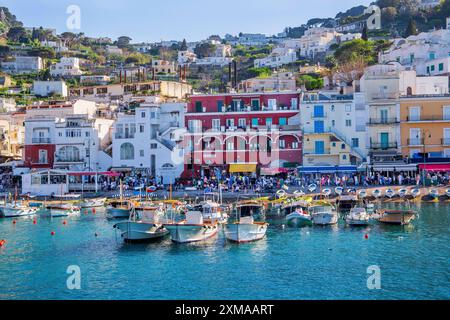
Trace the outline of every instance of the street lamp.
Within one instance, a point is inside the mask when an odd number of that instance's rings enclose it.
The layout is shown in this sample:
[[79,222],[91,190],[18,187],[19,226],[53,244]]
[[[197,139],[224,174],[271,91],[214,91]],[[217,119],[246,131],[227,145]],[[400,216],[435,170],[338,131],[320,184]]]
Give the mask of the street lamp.
[[[423,143],[423,160],[424,168],[422,171],[422,183],[424,188],[425,186],[425,171],[426,165],[425,167],[426,161],[426,138],[428,134],[428,138],[431,138],[432,136],[429,130],[422,130],[424,134]],[[417,139],[419,139],[419,137],[417,134]]]

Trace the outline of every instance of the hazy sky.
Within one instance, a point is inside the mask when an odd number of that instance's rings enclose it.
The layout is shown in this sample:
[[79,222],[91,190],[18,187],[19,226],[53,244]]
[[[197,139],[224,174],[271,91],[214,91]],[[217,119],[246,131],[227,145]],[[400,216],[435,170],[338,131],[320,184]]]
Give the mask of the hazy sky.
[[310,18],[321,17],[333,17],[340,11],[344,11],[356,5],[362,4],[367,6],[372,0],[0,0],[0,6],[8,7],[12,13],[28,27],[41,26],[56,28],[58,33],[71,30],[67,30],[66,23],[68,16],[66,10],[69,5],[78,5],[81,10],[81,29],[74,31],[85,33],[88,37],[107,36],[114,39],[122,35],[127,35],[133,38],[133,42],[169,40],[179,40],[185,38],[189,41],[201,40],[212,34],[218,34],[222,36],[227,33],[236,34],[240,32],[255,33],[276,34],[288,26],[299,26]]

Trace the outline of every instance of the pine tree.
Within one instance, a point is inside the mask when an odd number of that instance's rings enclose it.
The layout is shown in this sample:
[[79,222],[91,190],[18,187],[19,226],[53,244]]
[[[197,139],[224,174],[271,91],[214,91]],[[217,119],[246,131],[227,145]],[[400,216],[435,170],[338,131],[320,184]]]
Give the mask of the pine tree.
[[365,25],[362,31],[362,36],[361,38],[365,41],[369,40],[368,39],[368,30],[367,25]]
[[405,33],[405,37],[408,37],[412,35],[417,35],[418,33],[417,25],[415,20],[411,19],[410,19]]
[[188,49],[186,39],[183,39],[180,49],[182,51],[186,51]]

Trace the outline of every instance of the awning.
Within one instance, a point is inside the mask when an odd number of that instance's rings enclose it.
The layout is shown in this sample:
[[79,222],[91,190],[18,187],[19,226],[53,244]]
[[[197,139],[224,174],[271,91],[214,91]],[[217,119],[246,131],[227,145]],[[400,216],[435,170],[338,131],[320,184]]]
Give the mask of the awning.
[[337,173],[352,172],[356,172],[358,167],[354,166],[310,166],[312,167],[304,166],[300,166],[296,169],[301,173],[334,173],[339,172]]
[[450,172],[450,163],[446,163],[448,164],[419,164],[419,169],[422,170],[437,172]]
[[269,175],[274,175],[282,173],[286,173],[290,171],[286,168],[261,168],[261,170],[260,174],[262,175],[266,175],[271,176]]
[[113,171],[116,172],[130,172],[134,169],[130,167],[114,167],[110,169]]
[[90,171],[92,172],[71,172],[67,174],[70,176],[93,176],[97,174],[98,175],[103,175],[113,177],[120,176],[120,173],[114,172],[94,172]]
[[373,169],[373,171],[384,172],[392,172],[397,171],[395,172],[404,171],[417,171],[417,167],[415,164],[395,165],[390,164],[388,165],[375,165],[369,166],[369,171]]
[[256,172],[257,164],[230,164],[229,167],[229,172],[232,173],[251,173]]

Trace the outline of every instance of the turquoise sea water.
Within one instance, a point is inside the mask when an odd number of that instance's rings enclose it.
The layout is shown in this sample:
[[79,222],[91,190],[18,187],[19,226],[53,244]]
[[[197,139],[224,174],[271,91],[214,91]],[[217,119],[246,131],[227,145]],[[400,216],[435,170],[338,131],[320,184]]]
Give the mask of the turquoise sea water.
[[[15,226],[10,219],[0,219],[0,239],[6,239],[7,243],[0,251],[0,299],[450,299],[450,205],[434,204],[421,204],[420,216],[412,225],[403,227],[376,224],[367,228],[350,228],[341,223],[335,227],[315,227],[297,228],[283,227],[281,221],[272,221],[266,239],[257,242],[238,245],[225,241],[222,233],[207,243],[181,245],[172,243],[169,237],[157,243],[139,244],[124,244],[111,226],[116,222],[106,220],[101,212],[67,219],[67,224],[63,225],[64,218],[39,219],[35,226],[31,219],[17,219]],[[68,276],[66,272],[68,265],[78,265],[81,270],[81,290],[68,290],[66,283]],[[381,271],[381,290],[367,289],[367,268],[371,265],[378,265]]]

